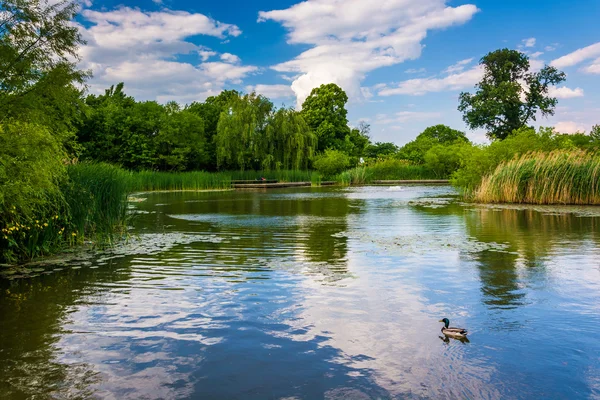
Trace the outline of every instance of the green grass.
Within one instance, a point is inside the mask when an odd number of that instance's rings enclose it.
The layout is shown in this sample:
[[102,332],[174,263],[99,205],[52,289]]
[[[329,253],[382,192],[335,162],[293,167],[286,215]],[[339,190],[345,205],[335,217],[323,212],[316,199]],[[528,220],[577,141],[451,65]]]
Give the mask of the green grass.
[[133,190],[132,173],[108,164],[98,163],[83,163],[69,166],[67,170],[69,181],[63,190],[68,206],[71,229],[80,239],[85,237],[97,239],[101,241],[112,241],[114,233],[124,233],[127,216],[127,196]]
[[600,204],[600,155],[579,150],[574,151],[558,150],[547,153],[530,153],[500,164],[490,175],[484,177],[481,184],[474,194],[475,200],[490,203],[504,202],[513,203],[554,204],[585,204],[596,205]]
[[184,172],[164,172],[143,171],[131,173],[130,178],[131,184],[133,191],[147,191],[190,190],[196,191],[199,190],[222,189],[230,188],[232,178],[230,173],[213,173],[200,171]]

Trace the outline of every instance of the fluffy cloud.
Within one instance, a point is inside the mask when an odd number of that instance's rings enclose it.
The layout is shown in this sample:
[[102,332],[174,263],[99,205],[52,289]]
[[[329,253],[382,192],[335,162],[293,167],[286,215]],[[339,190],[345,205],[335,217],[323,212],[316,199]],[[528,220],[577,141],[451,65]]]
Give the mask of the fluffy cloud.
[[259,84],[255,85],[250,85],[245,88],[247,92],[255,92],[262,95],[272,99],[290,98],[294,96],[294,93],[289,85],[281,84],[268,85],[264,84]]
[[[573,66],[578,64],[589,59],[596,58],[600,56],[600,42],[588,46],[580,49],[573,52],[552,61],[550,64],[557,68],[563,68]],[[588,68],[593,66],[595,64],[599,61],[597,60],[590,66]]]
[[598,58],[592,62],[593,63],[583,68],[583,71],[592,74],[600,74],[600,58]]
[[560,87],[551,87],[548,94],[553,97],[560,99],[565,99],[579,97],[584,97],[584,90],[578,87],[574,89],[569,88],[565,86]]
[[483,68],[478,65],[466,71],[449,75],[442,78],[430,78],[414,79],[403,81],[395,87],[386,87],[380,90],[378,94],[381,96],[386,96],[403,94],[404,95],[423,95],[429,92],[438,92],[452,90],[458,90],[468,88],[472,88],[476,83],[480,81],[483,76]]
[[[220,22],[201,14],[163,9],[159,12],[145,12],[136,8],[122,7],[109,11],[83,10],[82,16],[86,23],[79,27],[87,44],[80,49],[81,67],[93,70],[94,77],[90,82],[92,91],[100,91],[110,85],[123,81],[127,84],[126,91],[142,99],[155,99],[159,101],[175,100],[180,101],[200,100],[221,91],[226,83],[240,83],[244,77],[257,71],[258,67],[241,65],[241,60],[235,55],[228,53],[221,54],[219,62],[207,62],[210,58],[219,55],[214,51],[186,40],[192,36],[203,35],[219,38],[237,37],[241,32],[237,26]],[[197,56],[199,63],[181,62],[176,59],[180,55]]]
[[229,53],[222,53],[220,57],[222,61],[229,63],[236,64],[242,61],[241,60],[238,56],[237,56],[233,54]]
[[536,38],[528,38],[522,40],[522,45],[525,47],[534,47],[536,43]]
[[586,128],[583,124],[572,121],[562,121],[555,124],[554,127],[557,132],[571,134],[576,133],[580,133],[585,132]]
[[476,6],[468,4],[455,7],[446,6],[446,0],[390,0],[378,3],[375,8],[371,2],[360,0],[309,0],[297,4],[287,9],[259,12],[259,21],[273,20],[282,24],[289,31],[288,42],[292,44],[300,43],[314,46],[293,59],[273,66],[276,71],[299,74],[292,84],[292,88],[296,95],[298,104],[302,103],[314,87],[331,82],[337,83],[354,99],[361,97],[360,84],[366,73],[378,68],[397,64],[409,59],[416,59],[421,55],[422,41],[430,30],[444,28],[463,23],[471,19],[478,10]]

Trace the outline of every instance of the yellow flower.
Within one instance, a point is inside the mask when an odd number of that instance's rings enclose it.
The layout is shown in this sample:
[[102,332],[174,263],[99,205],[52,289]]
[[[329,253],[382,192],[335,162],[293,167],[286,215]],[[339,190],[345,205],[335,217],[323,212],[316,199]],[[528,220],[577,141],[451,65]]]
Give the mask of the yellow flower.
[[5,234],[4,239],[8,239],[8,238]]
[[73,231],[72,236],[76,236],[76,233],[74,232]]
[[39,222],[39,220],[36,220],[36,224],[40,223]]
[[48,223],[45,223],[43,224],[45,228],[46,227],[48,226]]

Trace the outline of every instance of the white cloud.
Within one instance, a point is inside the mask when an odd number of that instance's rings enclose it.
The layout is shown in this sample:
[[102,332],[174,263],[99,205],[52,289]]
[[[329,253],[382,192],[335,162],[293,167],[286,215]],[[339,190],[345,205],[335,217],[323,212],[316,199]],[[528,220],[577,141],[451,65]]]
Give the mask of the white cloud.
[[522,45],[525,47],[534,47],[536,43],[536,38],[532,38],[534,37],[530,38],[524,39],[522,41]]
[[544,48],[545,51],[550,52],[556,50],[557,46],[557,44],[553,44],[555,45],[549,45]]
[[453,65],[450,66],[443,71],[444,73],[451,74],[461,72],[464,70],[465,66],[472,62],[474,58],[470,58],[463,60],[459,61]]
[[417,69],[413,68],[414,69],[408,69],[403,72],[410,74],[422,73],[426,72],[426,70],[425,68],[421,68]]
[[446,0],[390,0],[378,3],[375,7],[372,2],[366,2],[362,0],[308,0],[283,10],[263,11],[259,13],[259,21],[273,20],[279,22],[289,30],[288,43],[293,44],[300,43],[314,45],[311,49],[305,51],[293,59],[272,67],[279,72],[291,72],[301,75],[293,82],[292,87],[297,97],[297,103],[301,104],[313,88],[322,84],[332,82],[341,86],[348,94],[351,99],[361,98],[360,84],[366,73],[378,68],[397,64],[409,59],[416,59],[421,55],[422,41],[430,30],[444,28],[467,22],[478,10],[476,6],[468,4],[455,7],[446,6]]
[[217,55],[217,52],[215,52],[209,49],[202,49],[198,51],[198,53],[203,61],[205,61],[212,57]]
[[[90,89],[94,92],[102,92],[104,88],[121,81],[125,81],[127,92],[141,99],[155,99],[159,101],[175,100],[179,101],[202,100],[207,96],[219,93],[227,83],[240,83],[244,77],[259,70],[254,66],[242,66],[238,56],[228,53],[221,54],[221,62],[206,62],[219,53],[208,48],[188,41],[189,37],[203,35],[221,38],[238,36],[241,32],[237,26],[220,22],[201,14],[164,9],[158,12],[146,12],[137,8],[122,7],[109,11],[84,10],[81,14],[86,23],[79,26],[87,45],[80,47],[81,68],[92,69],[94,76],[90,82]],[[177,55],[190,54],[197,55],[198,63],[177,61]]]
[[402,94],[407,95],[423,95],[429,92],[437,92],[453,90],[458,90],[473,87],[476,83],[480,81],[483,76],[483,68],[478,65],[468,70],[460,73],[449,75],[443,78],[430,78],[414,79],[403,81],[396,87],[386,87],[379,91],[379,96],[386,96]]
[[575,51],[552,61],[550,64],[557,68],[563,68],[573,66],[591,58],[595,58],[600,56],[600,42],[593,44]]
[[557,132],[562,133],[572,134],[575,133],[581,133],[585,132],[585,125],[572,121],[562,121],[555,124],[554,127]]
[[600,74],[600,58],[599,58],[595,60],[591,64],[587,66],[582,69],[583,71],[592,74]]
[[438,112],[405,111],[401,111],[394,114],[390,116],[385,114],[378,114],[376,118],[376,123],[384,125],[411,122],[415,121],[434,120],[438,119],[442,117],[442,113]]
[[541,52],[542,51],[536,51],[538,52],[531,53],[529,56],[532,58],[538,58],[545,53]]
[[289,85],[281,84],[275,84],[271,85],[263,84],[259,84],[253,85],[246,86],[246,92],[255,92],[271,99],[289,98],[294,96],[294,93]]
[[241,59],[237,56],[233,54],[229,53],[224,53],[220,55],[221,60],[228,63],[235,64],[241,62]]
[[548,92],[549,96],[558,98],[559,99],[565,99],[579,97],[584,97],[584,90],[578,87],[574,89],[569,88],[565,86],[561,87],[550,87]]

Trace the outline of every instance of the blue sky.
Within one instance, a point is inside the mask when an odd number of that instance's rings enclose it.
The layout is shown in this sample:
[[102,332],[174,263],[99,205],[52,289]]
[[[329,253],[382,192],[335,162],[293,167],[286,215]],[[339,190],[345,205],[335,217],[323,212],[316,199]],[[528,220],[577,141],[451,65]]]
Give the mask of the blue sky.
[[[560,100],[554,117],[538,120],[537,125],[552,126],[563,132],[588,131],[593,124],[600,123],[600,31],[597,27],[600,5],[598,0],[559,1],[553,0],[471,0],[312,0],[308,1],[240,0],[207,1],[145,0],[127,2],[86,0],[77,21],[87,42],[81,50],[81,67],[92,69],[94,76],[89,83],[90,92],[99,93],[112,84],[124,81],[126,92],[140,100],[177,101],[183,104],[202,100],[225,89],[254,90],[271,98],[276,105],[297,106],[318,84],[335,82],[349,94],[348,115],[352,126],[363,120],[371,124],[371,139],[403,144],[411,140],[427,126],[442,123],[467,131],[457,107],[460,91],[471,91],[482,74],[477,61],[489,51],[505,47],[521,50],[530,56],[533,70],[550,63],[567,73],[567,81],[551,91]],[[485,141],[484,131],[468,131],[469,137],[478,142]]]

